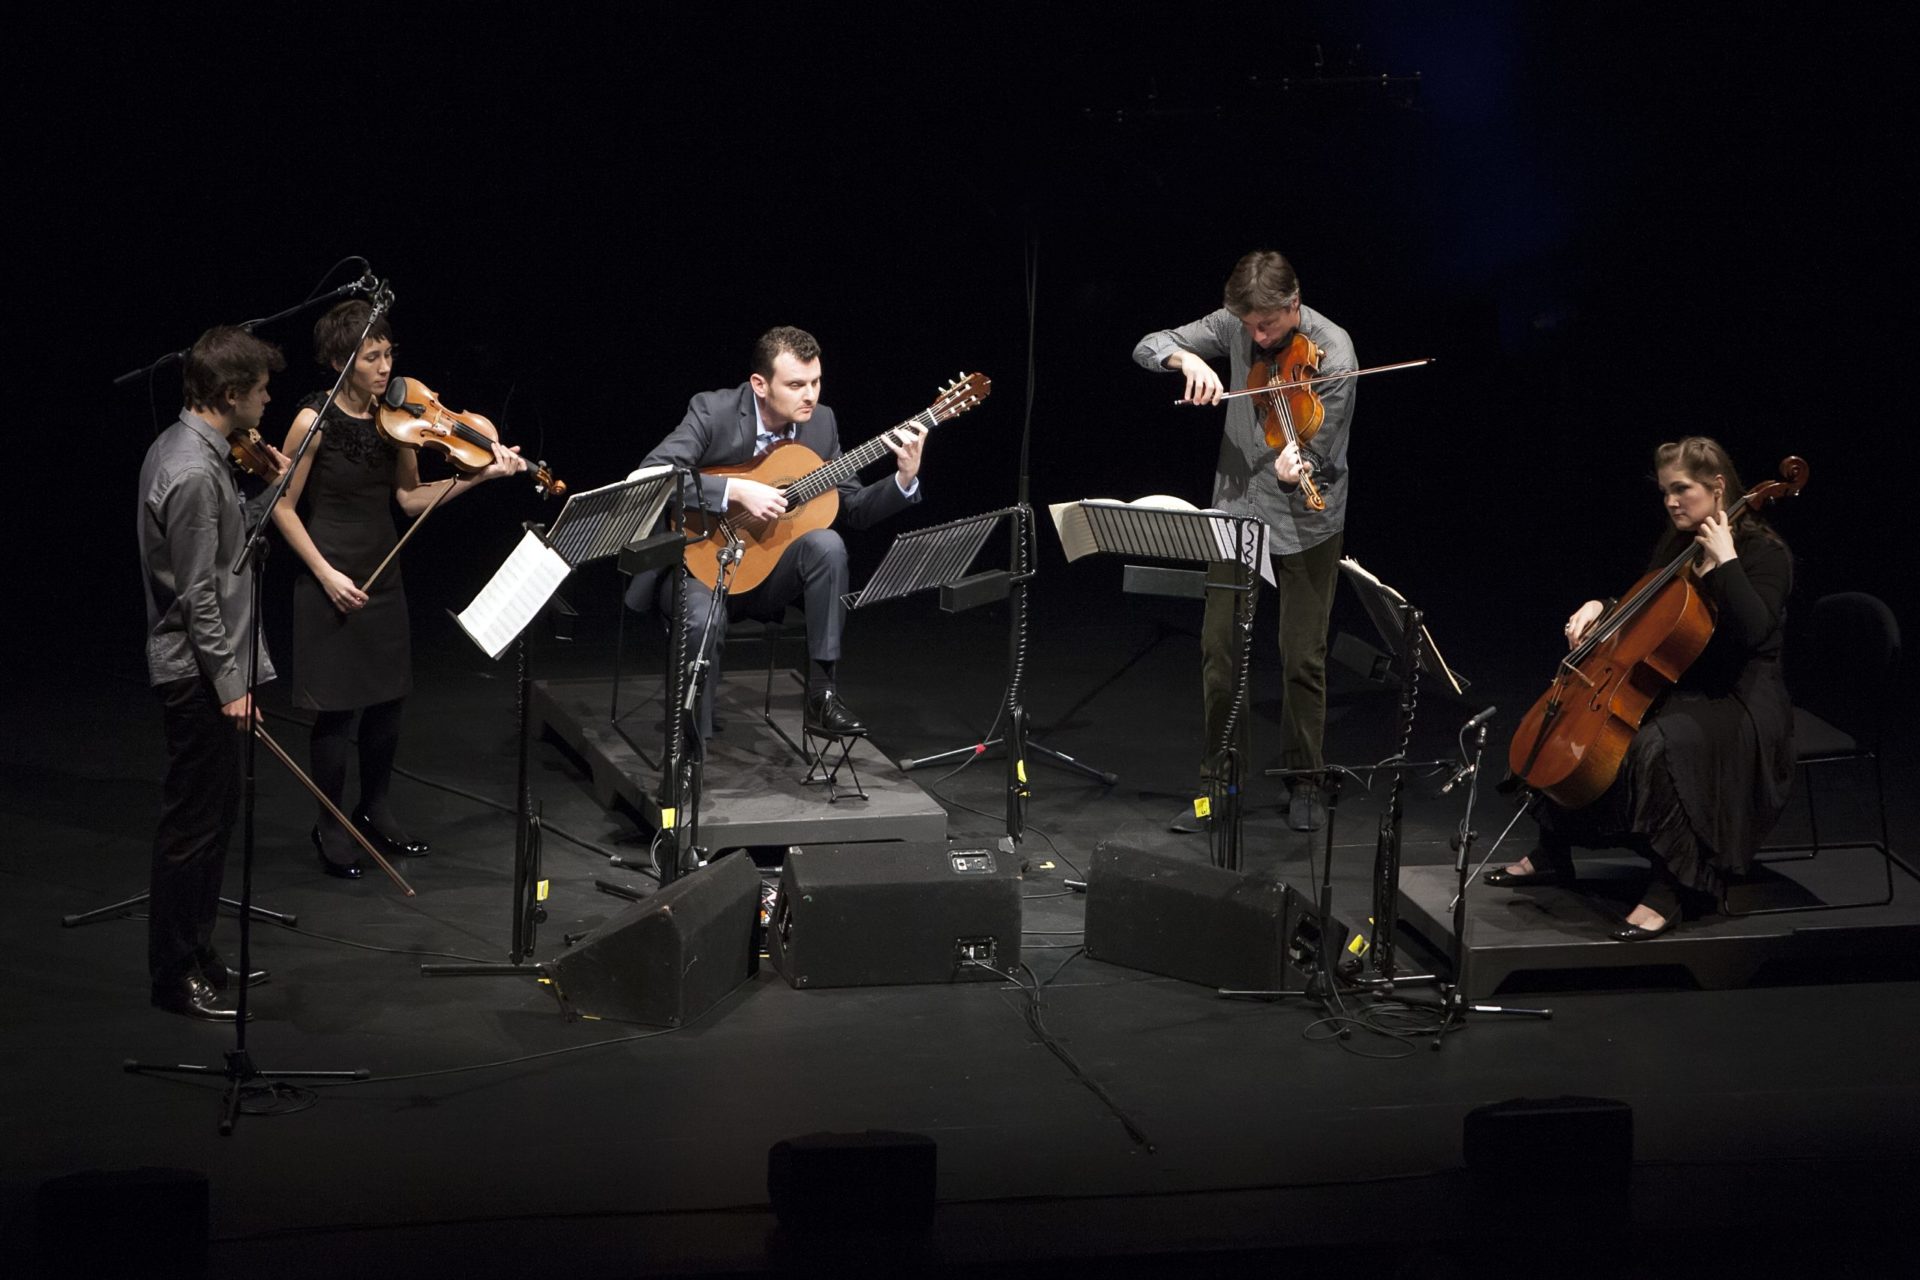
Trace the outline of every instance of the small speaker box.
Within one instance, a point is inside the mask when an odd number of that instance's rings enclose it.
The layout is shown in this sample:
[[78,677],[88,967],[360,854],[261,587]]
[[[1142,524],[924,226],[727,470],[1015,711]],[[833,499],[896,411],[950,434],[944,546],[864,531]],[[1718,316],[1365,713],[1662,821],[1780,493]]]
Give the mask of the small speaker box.
[[886,843],[793,849],[787,854],[768,932],[768,952],[777,971],[795,988],[998,980],[984,965],[1007,972],[1020,962],[1022,880],[1017,857],[990,847],[950,846],[944,843]]
[[656,893],[619,911],[569,950],[542,966],[568,1016],[596,1017],[677,1027],[698,1017],[757,971],[757,950],[753,944],[760,903],[761,873],[749,857],[740,851],[675,880]]

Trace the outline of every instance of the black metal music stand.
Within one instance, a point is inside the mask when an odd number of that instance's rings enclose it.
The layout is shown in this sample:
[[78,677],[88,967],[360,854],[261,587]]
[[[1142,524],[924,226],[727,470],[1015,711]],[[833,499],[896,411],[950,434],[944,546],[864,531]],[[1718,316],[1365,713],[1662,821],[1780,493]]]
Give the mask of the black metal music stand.
[[[1026,803],[1029,797],[1026,758],[1029,750],[1048,751],[1027,739],[1027,715],[1022,701],[1028,628],[1025,585],[1033,578],[1033,512],[1023,503],[907,533],[898,536],[865,586],[843,598],[850,610],[934,588],[942,589],[944,610],[951,611],[1007,596],[1012,607],[1007,683],[1001,709],[1009,724],[1005,737],[941,756],[900,761],[903,770],[980,752],[997,743],[1006,742],[1006,852],[1015,853],[1023,834]],[[1012,518],[1012,548],[1009,571],[968,577],[967,570],[989,536],[1007,516]],[[1085,771],[1092,771],[1067,757],[1059,758]]]
[[1232,702],[1214,750],[1218,762],[1207,799],[1213,865],[1239,871],[1242,862],[1243,778],[1244,762],[1236,742],[1240,720],[1247,713],[1251,639],[1257,593],[1255,586],[1267,565],[1266,528],[1256,515],[1092,499],[1054,506],[1053,513],[1069,562],[1094,552],[1205,565],[1225,561],[1244,569],[1245,583],[1226,588],[1235,592],[1234,625],[1239,639],[1233,647]]
[[989,515],[1019,512],[1008,569],[954,579],[942,585],[942,607],[950,613],[1007,598],[1010,604],[1009,661],[1017,679],[1010,680],[1010,699],[1001,710],[1012,719],[1006,734],[926,756],[901,759],[898,763],[903,772],[938,766],[975,757],[1013,741],[1017,746],[1006,753],[1010,789],[1018,783],[1023,804],[1028,752],[1108,786],[1116,785],[1119,775],[1094,766],[1031,739],[1026,711],[1019,697],[1027,641],[1029,584],[1037,573],[1034,561],[1032,510],[1026,499],[1025,444],[1017,505]]
[[539,973],[538,965],[523,964],[535,951],[538,924],[544,920],[545,882],[541,874],[541,823],[531,797],[530,775],[531,719],[531,675],[526,632],[531,621],[554,602],[560,585],[580,565],[615,554],[658,519],[674,486],[675,474],[670,468],[571,496],[546,534],[532,526],[490,581],[455,621],[490,658],[497,659],[510,644],[517,649],[518,766],[516,792],[516,834],[512,892],[512,937],[508,964],[421,964],[424,976],[464,976]]

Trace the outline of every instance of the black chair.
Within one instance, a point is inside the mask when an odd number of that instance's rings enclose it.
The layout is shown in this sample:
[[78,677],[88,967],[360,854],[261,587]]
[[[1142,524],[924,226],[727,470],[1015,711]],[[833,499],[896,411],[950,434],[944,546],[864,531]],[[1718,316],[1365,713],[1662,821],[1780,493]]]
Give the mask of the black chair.
[[[1881,760],[1886,706],[1890,701],[1901,648],[1898,620],[1882,600],[1864,593],[1848,592],[1824,596],[1814,604],[1809,629],[1796,648],[1804,657],[1795,664],[1794,749],[1807,806],[1809,842],[1764,846],[1755,861],[1760,864],[1813,860],[1825,851],[1870,849],[1881,856],[1886,877],[1883,896],[1856,901],[1815,903],[1727,912],[1732,915],[1764,915],[1886,905],[1894,896],[1894,867],[1920,881],[1920,872],[1891,849]],[[1871,768],[1879,827],[1879,840],[1822,841],[1815,784],[1816,768],[1837,765]]]

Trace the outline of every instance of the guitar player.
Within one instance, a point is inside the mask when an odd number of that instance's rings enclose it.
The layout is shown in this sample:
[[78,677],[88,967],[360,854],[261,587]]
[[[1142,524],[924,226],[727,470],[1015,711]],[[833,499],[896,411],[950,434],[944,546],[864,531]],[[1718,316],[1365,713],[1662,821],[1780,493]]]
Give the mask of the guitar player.
[[[791,440],[831,462],[842,453],[834,412],[820,402],[821,370],[819,342],[805,330],[783,325],[769,330],[754,343],[749,380],[736,388],[695,394],[681,422],[647,454],[641,466],[672,463],[702,471],[746,463]],[[836,529],[820,527],[789,542],[763,582],[729,598],[714,643],[712,672],[718,673],[727,620],[774,617],[796,600],[803,602],[811,667],[805,721],[808,730],[827,735],[862,732],[864,726],[837,694],[835,669],[840,656],[850,578],[846,546]],[[917,503],[925,430],[904,429],[883,440],[897,462],[894,472],[864,485],[851,477],[838,486],[842,521],[860,529]],[[743,475],[702,475],[683,497],[689,514],[701,509],[746,521],[774,521],[788,511],[784,490]],[[626,593],[626,606],[637,611],[658,608],[663,618],[671,614],[671,578],[666,571],[636,573]],[[689,653],[699,652],[712,596],[707,585],[689,574],[687,608],[690,624]],[[696,730],[703,740],[713,731],[711,676],[696,714]]]

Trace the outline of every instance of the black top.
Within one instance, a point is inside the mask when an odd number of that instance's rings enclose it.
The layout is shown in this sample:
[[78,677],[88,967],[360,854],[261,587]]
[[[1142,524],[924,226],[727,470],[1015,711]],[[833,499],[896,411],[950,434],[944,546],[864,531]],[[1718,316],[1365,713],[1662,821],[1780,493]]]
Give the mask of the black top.
[[[396,699],[411,691],[410,637],[406,599],[398,560],[383,571],[363,609],[348,615],[336,610],[311,573],[297,578],[294,596],[294,697],[296,705],[313,710],[351,710]],[[349,416],[320,392],[302,401],[300,408],[320,411],[321,439],[316,443],[301,500],[306,527],[317,548],[334,568],[363,584],[398,542],[392,511],[398,447],[380,435],[374,421]]]

